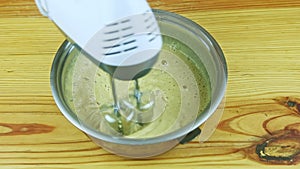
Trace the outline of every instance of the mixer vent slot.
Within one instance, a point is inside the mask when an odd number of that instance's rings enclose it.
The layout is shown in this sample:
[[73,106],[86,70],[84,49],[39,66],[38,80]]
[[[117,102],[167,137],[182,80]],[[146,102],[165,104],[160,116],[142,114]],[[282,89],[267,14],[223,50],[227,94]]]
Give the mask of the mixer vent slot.
[[122,44],[125,45],[131,44],[135,42],[136,42],[136,40],[133,40],[125,42]]
[[153,16],[151,15],[143,21],[147,22],[151,20],[153,20]]
[[127,26],[129,27],[122,28],[122,32],[123,31],[129,30],[133,28],[132,26]]
[[104,55],[108,56],[113,55],[120,54],[122,52],[120,51],[116,51],[118,52],[105,53]]
[[122,45],[119,44],[115,45],[103,47],[104,49],[108,49],[115,48],[120,46]]
[[151,42],[156,39],[159,35],[158,34],[154,34],[156,35],[150,39],[149,38],[149,42]]
[[127,38],[134,35],[134,33],[131,33],[127,34],[121,37],[123,38]]
[[108,42],[115,41],[121,39],[118,37],[113,37],[115,38],[106,39],[103,41]]
[[151,29],[149,28],[153,27],[154,23],[155,24],[154,20],[151,24],[146,27],[146,29]]
[[106,32],[103,34],[111,34],[118,33],[120,31],[118,30],[114,30],[112,31]]
[[118,24],[116,21],[115,23],[113,23],[106,25],[107,27],[119,25]]
[[130,19],[126,19],[126,20],[121,21],[122,24],[130,22]]
[[124,52],[132,51],[133,50],[137,48],[137,46],[135,46],[124,50]]

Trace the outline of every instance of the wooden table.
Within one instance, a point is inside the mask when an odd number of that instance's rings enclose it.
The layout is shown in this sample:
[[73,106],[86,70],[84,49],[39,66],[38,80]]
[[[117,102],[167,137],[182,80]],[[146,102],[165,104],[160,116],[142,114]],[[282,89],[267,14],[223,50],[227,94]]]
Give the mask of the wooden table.
[[65,39],[55,26],[46,18],[42,17],[37,10],[33,0],[0,0],[0,7],[0,144],[0,168],[103,168],[122,168],[126,166],[133,168],[261,168],[273,166],[273,168],[299,168],[300,150],[300,0],[212,0],[208,1],[200,0],[149,0],[152,7],[178,13],[198,23],[210,32],[222,47],[228,63],[229,76],[225,110],[217,130],[208,141],[200,144],[196,139],[190,143],[178,146],[166,154],[147,160],[131,160],[113,155],[103,150],[90,141],[86,136],[66,120],[55,105],[51,92],[49,82],[49,74],[53,57],[61,43]]

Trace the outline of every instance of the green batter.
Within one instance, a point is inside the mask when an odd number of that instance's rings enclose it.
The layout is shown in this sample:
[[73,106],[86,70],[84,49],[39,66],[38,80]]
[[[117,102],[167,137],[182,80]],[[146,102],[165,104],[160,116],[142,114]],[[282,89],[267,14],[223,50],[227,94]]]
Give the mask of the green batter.
[[[196,54],[187,46],[176,39],[168,36],[163,36],[163,47],[158,60],[149,74],[139,79],[140,89],[146,103],[154,100],[154,105],[150,108],[145,117],[150,115],[152,118],[140,121],[131,120],[124,116],[116,117],[113,111],[113,100],[111,87],[111,83],[109,75],[99,68],[77,50],[73,50],[66,62],[69,66],[64,71],[64,92],[69,106],[77,115],[81,122],[93,129],[110,135],[121,136],[133,138],[146,138],[159,136],[179,129],[188,124],[192,123],[201,112],[210,104],[211,90],[209,78],[205,68]],[[127,82],[117,81],[117,88],[119,88],[117,94],[119,99],[133,102],[134,82]],[[115,121],[120,119],[123,129],[122,133],[117,129],[119,124]]]

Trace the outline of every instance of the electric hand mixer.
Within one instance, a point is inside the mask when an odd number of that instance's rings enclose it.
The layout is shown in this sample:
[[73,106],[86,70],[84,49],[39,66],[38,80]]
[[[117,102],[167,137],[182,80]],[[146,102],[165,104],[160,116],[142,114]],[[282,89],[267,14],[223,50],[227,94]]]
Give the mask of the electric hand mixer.
[[87,53],[93,60],[100,62],[100,66],[114,77],[119,79],[128,80],[135,79],[144,75],[147,71],[155,62],[162,45],[160,33],[156,20],[149,6],[145,0],[58,0],[36,0],[36,3],[41,13],[53,21],[65,35]]
[[[35,0],[40,12],[54,22],[70,41],[77,45],[81,49],[95,62],[99,64],[102,69],[110,74],[112,78],[124,80],[136,80],[136,89],[135,94],[138,101],[142,93],[137,90],[139,89],[137,79],[147,74],[156,61],[162,46],[162,40],[159,28],[154,15],[146,0]],[[117,106],[118,102],[114,96],[115,105]],[[112,87],[114,87],[114,82],[112,79]],[[119,116],[118,109],[115,113]],[[113,96],[115,94],[113,89]]]

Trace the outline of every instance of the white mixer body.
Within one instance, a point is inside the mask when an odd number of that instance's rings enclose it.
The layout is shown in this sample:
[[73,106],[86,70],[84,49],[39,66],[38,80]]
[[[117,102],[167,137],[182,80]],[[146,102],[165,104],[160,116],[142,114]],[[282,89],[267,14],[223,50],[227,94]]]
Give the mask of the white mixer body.
[[146,0],[36,0],[36,3],[41,13],[53,21],[71,41],[75,43],[93,58],[101,63],[111,66],[119,67],[134,66],[148,61],[157,56],[162,46],[162,40],[159,28],[154,15]]

